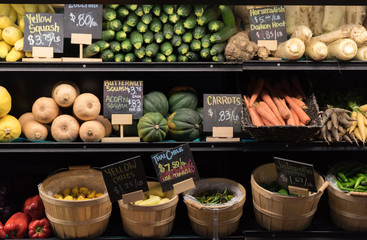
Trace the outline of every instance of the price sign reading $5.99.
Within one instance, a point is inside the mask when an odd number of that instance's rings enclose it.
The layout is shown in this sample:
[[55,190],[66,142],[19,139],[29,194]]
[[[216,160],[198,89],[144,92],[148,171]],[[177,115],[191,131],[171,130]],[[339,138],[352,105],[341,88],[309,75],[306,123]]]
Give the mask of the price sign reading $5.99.
[[32,47],[53,47],[55,53],[63,53],[64,34],[63,29],[63,14],[33,13],[26,13],[24,18],[25,22],[24,33],[24,51],[32,51]]
[[79,33],[92,34],[92,37],[97,39],[101,38],[102,30],[102,4],[65,4],[64,10],[64,14],[65,36],[70,37],[72,33]]
[[203,126],[205,132],[211,132],[213,127],[233,127],[233,131],[237,133],[241,131],[241,107],[242,109],[241,94],[204,94],[204,113],[203,111],[204,122]]

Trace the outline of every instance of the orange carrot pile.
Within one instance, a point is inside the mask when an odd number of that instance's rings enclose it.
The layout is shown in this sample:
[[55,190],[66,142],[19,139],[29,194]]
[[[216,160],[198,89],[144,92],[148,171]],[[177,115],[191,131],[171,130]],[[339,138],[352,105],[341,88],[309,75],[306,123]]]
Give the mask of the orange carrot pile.
[[279,126],[283,125],[302,126],[309,124],[311,119],[304,110],[308,109],[304,102],[305,98],[305,94],[299,81],[298,77],[294,75],[289,79],[285,77],[282,78],[278,81],[272,83],[260,77],[256,78],[252,77],[248,87],[248,94],[244,96],[244,100],[249,112],[253,126]]

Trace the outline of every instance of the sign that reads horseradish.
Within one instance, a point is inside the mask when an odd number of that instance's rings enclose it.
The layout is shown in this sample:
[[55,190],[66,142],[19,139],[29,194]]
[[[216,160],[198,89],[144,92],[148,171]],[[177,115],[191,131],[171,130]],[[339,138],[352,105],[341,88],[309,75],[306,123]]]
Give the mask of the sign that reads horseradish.
[[173,189],[173,185],[175,184],[191,178],[195,181],[199,180],[199,175],[196,166],[195,162],[188,144],[184,144],[175,148],[153,155],[151,157],[155,170],[162,187],[163,192],[165,192]]
[[25,22],[24,33],[24,51],[32,51],[32,47],[53,47],[55,53],[63,53],[64,37],[63,14],[36,13],[35,13],[26,13],[24,18]]
[[64,15],[65,37],[70,38],[72,33],[85,34],[92,34],[92,38],[97,39],[101,38],[102,32],[102,10],[103,6],[100,4],[64,4]]
[[104,117],[111,119],[111,114],[132,114],[133,119],[138,119],[142,117],[143,103],[143,81],[117,80],[105,80],[104,83],[103,113]]
[[101,168],[103,177],[108,191],[111,202],[114,202],[118,200],[122,199],[122,195],[125,194],[140,190],[145,191],[149,191],[146,179],[144,170],[140,156],[138,156],[109,165],[105,166]]
[[317,188],[315,179],[314,168],[312,164],[309,164],[295,161],[276,157],[274,157],[274,163],[275,161],[276,168],[278,175],[278,182],[281,186],[285,187],[292,186],[298,187],[305,188],[313,192],[317,192]]
[[259,40],[276,40],[279,42],[283,42],[287,40],[286,30],[285,11],[284,6],[271,6],[273,7],[257,8],[253,8],[248,10],[249,16],[250,29],[250,33],[251,41],[256,42]]
[[241,107],[242,109],[241,94],[204,94],[204,109],[203,116],[204,120],[203,123],[203,128],[205,132],[211,132],[213,127],[233,127],[233,132],[237,133],[241,132]]

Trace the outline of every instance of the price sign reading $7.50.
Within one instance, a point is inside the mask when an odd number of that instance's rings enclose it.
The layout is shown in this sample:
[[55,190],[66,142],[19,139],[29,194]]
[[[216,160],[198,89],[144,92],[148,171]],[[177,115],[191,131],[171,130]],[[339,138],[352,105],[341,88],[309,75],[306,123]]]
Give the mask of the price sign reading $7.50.
[[204,109],[203,113],[204,121],[203,127],[205,132],[211,132],[213,127],[233,127],[233,131],[237,133],[241,131],[241,107],[242,109],[241,94],[204,94]]
[[102,32],[102,4],[64,4],[64,14],[65,36],[70,38],[71,33],[92,34],[93,38],[97,39],[101,38]]

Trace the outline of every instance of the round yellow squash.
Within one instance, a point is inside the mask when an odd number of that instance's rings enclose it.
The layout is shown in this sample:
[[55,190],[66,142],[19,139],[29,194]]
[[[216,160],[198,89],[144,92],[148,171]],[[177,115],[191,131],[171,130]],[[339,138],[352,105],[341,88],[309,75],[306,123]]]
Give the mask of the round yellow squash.
[[11,109],[11,96],[7,90],[7,89],[1,86],[0,87],[0,117],[3,117],[7,115]]
[[21,125],[17,118],[11,115],[7,115],[1,118],[0,119],[0,142],[10,142],[10,141],[19,137],[21,133]]

